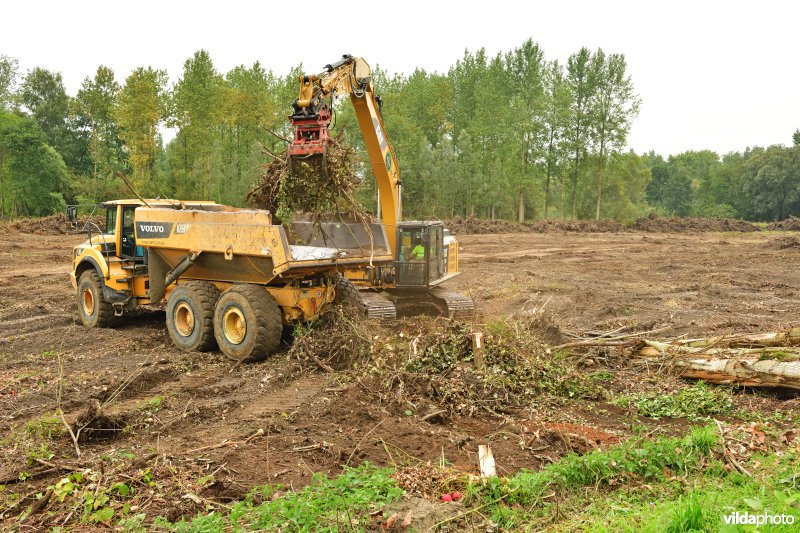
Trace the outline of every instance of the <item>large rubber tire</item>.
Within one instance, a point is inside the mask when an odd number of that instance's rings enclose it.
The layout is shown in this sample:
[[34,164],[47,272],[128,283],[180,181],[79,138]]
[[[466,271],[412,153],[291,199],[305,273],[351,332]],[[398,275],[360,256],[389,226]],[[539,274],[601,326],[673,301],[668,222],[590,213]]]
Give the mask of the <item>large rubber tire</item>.
[[354,310],[360,315],[367,316],[367,308],[362,299],[358,289],[349,279],[341,274],[336,281],[335,290],[334,303]]
[[103,283],[96,270],[92,269],[84,272],[80,277],[77,292],[77,301],[79,313],[83,324],[88,327],[108,327],[112,325],[115,316],[113,306],[105,298],[103,294]]
[[279,349],[283,329],[282,312],[274,298],[263,286],[248,284],[234,286],[223,292],[216,306],[214,314],[214,334],[220,349],[229,359],[248,362],[262,360]]
[[166,321],[168,332],[175,346],[184,351],[209,351],[216,348],[213,322],[214,310],[221,293],[214,284],[204,281],[189,281],[178,286],[171,291],[166,308]]

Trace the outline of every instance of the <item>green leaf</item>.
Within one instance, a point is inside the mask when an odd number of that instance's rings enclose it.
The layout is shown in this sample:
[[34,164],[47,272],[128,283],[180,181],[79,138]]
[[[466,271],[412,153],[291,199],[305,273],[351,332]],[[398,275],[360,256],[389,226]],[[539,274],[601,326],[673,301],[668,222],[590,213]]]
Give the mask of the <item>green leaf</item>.
[[124,496],[122,497],[127,496],[130,492],[130,488],[127,484],[121,482],[114,484],[111,488],[112,490],[116,490],[117,491],[119,495]]
[[90,520],[94,522],[106,522],[110,521],[113,516],[114,511],[111,507],[105,507],[95,512],[90,516]]
[[755,498],[744,498],[744,500],[743,500],[751,509],[755,511],[759,511],[763,510],[763,505],[761,501],[759,499]]

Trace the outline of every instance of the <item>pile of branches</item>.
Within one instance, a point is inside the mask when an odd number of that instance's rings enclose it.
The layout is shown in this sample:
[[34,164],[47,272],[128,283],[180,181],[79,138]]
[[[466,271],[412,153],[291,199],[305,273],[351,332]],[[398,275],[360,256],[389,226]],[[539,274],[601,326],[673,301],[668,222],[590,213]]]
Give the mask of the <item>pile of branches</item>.
[[299,325],[294,328],[294,339],[288,353],[289,357],[297,360],[303,369],[318,367],[327,372],[347,369],[360,364],[369,359],[373,350],[372,335],[375,325],[367,322],[351,306],[331,305],[318,319],[306,325]]
[[368,213],[356,198],[355,193],[361,182],[358,172],[358,160],[355,149],[348,143],[343,140],[341,134],[330,141],[325,155],[314,155],[303,157],[290,157],[287,151],[275,154],[265,148],[263,152],[273,160],[262,167],[259,181],[247,195],[246,200],[255,207],[271,211],[278,221],[289,222],[294,214],[309,213],[321,218],[346,213],[361,221],[367,221],[369,217]]
[[597,399],[605,396],[605,390],[577,370],[572,363],[556,355],[549,354],[537,328],[532,322],[520,319],[510,319],[505,323],[483,331],[483,362],[476,362],[472,341],[474,326],[453,321],[440,328],[435,321],[432,327],[422,323],[410,343],[402,364],[392,372],[385,372],[380,386],[384,399],[401,407],[411,404],[468,416],[480,412],[499,414],[511,409],[524,408],[544,399],[549,402],[572,397]]

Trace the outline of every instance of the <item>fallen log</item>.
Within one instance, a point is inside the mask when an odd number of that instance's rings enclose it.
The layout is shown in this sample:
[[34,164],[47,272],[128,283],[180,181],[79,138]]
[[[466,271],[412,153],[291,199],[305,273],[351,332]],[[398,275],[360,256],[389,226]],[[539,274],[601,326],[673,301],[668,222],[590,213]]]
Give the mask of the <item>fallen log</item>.
[[[800,329],[794,329],[781,333],[772,333],[760,335],[741,335],[665,342],[642,339],[636,356],[649,359],[656,357],[660,359],[666,358],[671,365],[679,370],[682,377],[704,380],[711,383],[755,387],[776,387],[800,390],[800,352],[793,346],[778,346],[771,344],[778,340],[795,342]],[[762,342],[762,347],[735,347],[738,346],[751,346]]]
[[711,337],[696,339],[684,339],[675,341],[675,345],[704,348],[702,347],[723,346],[733,348],[783,347],[796,347],[800,346],[800,328],[791,328],[782,332],[773,332],[761,334],[733,334]]
[[688,357],[677,356],[674,360],[675,366],[681,369],[681,377],[700,379],[711,383],[722,384],[730,384],[748,387],[776,387],[800,390],[800,360],[780,361],[772,359],[761,359],[757,357],[733,358],[722,358],[711,356],[695,356]]

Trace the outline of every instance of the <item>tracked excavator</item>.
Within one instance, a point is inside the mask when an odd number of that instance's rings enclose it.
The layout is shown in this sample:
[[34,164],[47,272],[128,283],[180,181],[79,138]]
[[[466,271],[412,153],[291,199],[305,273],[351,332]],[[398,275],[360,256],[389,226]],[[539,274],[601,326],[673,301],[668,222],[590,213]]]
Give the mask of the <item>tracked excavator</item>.
[[345,55],[339,60],[325,66],[321,74],[300,76],[299,96],[294,102],[290,120],[295,134],[288,149],[290,160],[310,162],[325,171],[327,150],[332,138],[330,133],[334,99],[338,95],[347,95],[353,105],[377,186],[377,214],[380,224],[367,225],[294,221],[292,225],[294,232],[308,245],[350,249],[354,247],[371,250],[365,261],[341,266],[345,281],[341,284],[364,309],[367,316],[375,318],[390,318],[426,313],[455,317],[471,316],[474,312],[474,303],[469,296],[445,288],[441,285],[458,274],[458,242],[441,221],[403,221],[402,186],[398,161],[384,126],[381,112],[382,100],[374,91],[370,67],[363,58]]

